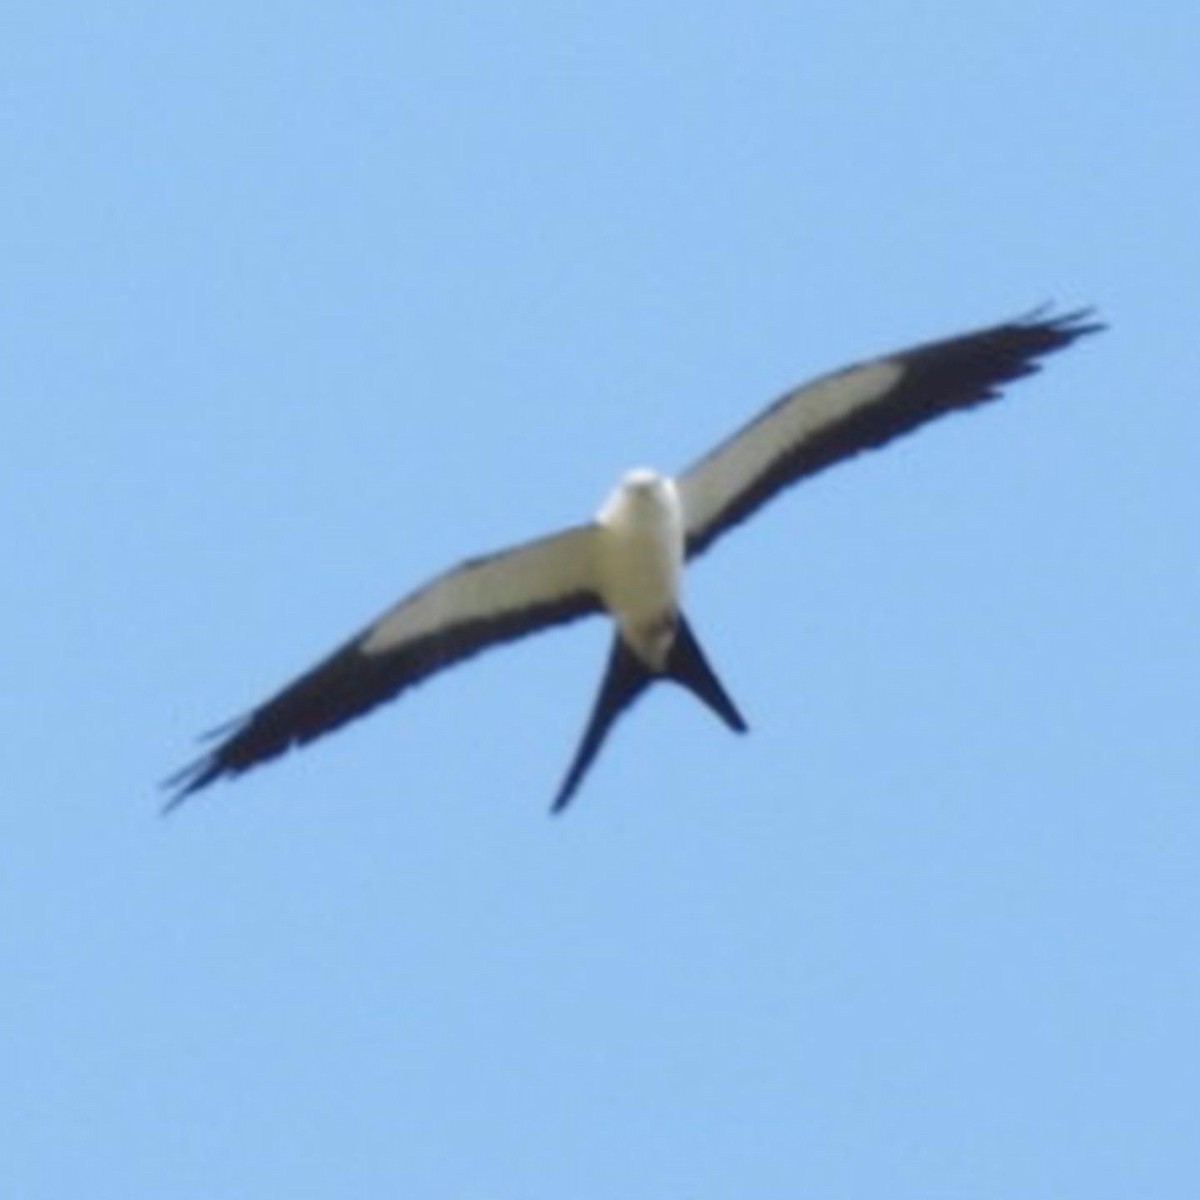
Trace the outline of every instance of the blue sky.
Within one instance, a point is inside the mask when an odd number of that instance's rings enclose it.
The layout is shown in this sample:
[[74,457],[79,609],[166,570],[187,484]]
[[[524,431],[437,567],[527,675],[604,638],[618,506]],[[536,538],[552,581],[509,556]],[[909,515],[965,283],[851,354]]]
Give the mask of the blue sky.
[[[1192,1195],[1198,1185],[1200,836],[1197,302],[1200,297],[1199,11],[1185,5],[955,4],[239,5],[17,3],[1,18],[0,481],[5,619],[0,861],[0,1192],[24,1198],[572,1197],[1111,1197]],[[194,736],[259,699],[447,563],[587,516],[626,466],[681,467],[792,383],[857,358],[1021,313],[1044,301],[1098,304],[1112,329],[1061,356],[996,407],[947,422],[796,489],[700,563],[689,579],[688,612],[753,733],[735,739],[683,692],[659,688],[618,730],[566,818],[545,815],[601,673],[609,633],[599,622],[537,638],[445,675],[356,727],[157,819],[157,781],[194,754]]]

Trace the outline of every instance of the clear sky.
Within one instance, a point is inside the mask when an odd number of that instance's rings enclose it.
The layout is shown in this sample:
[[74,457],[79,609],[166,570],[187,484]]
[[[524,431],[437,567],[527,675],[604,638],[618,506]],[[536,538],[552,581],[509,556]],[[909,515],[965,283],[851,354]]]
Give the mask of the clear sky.
[[[1199,492],[1200,7],[1178,4],[739,3],[484,4],[17,2],[0,17],[0,493],[5,639],[0,799],[0,1194],[28,1200],[441,1197],[489,1200],[1183,1197],[1200,1190],[1200,753]],[[737,739],[681,690],[658,688],[622,723],[564,819],[546,813],[592,699],[610,634],[598,620],[505,649],[437,679],[337,736],[158,817],[158,780],[196,754],[195,736],[264,697],[410,588],[452,562],[587,517],[627,466],[681,467],[791,384],[847,361],[1020,314],[1043,302],[1098,305],[1112,329],[1069,350],[990,409],[946,421],[791,492],[695,566],[687,610],[753,733]]]

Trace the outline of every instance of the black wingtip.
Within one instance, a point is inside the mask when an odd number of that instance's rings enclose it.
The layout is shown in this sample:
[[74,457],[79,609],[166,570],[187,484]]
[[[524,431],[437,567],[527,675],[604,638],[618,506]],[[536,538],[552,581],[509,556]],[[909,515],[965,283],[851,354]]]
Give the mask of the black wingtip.
[[1045,302],[1016,318],[1015,325],[1031,329],[1040,328],[1057,337],[1054,343],[1046,349],[1051,350],[1068,345],[1078,338],[1106,330],[1109,326],[1103,320],[1095,319],[1097,312],[1096,306],[1084,306],[1056,314],[1053,311],[1053,302]]
[[195,759],[159,783],[160,789],[172,793],[160,807],[160,816],[167,816],[194,794],[210,785],[223,775],[236,773],[223,756],[233,733],[247,724],[246,716],[239,716],[225,721],[201,734],[197,740],[202,743],[225,739],[221,745]]
[[211,784],[224,773],[224,767],[211,755],[206,755],[185,767],[169,777],[160,784],[160,788],[173,792],[160,807],[159,814],[164,817],[168,816],[186,800],[197,792]]

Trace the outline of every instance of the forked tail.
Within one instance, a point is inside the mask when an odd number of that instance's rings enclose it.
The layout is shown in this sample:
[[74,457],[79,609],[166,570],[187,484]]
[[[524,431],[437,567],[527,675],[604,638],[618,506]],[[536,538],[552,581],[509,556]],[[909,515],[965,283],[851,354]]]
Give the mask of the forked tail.
[[558,814],[567,806],[617,718],[634,703],[651,683],[660,678],[671,679],[690,691],[736,732],[745,732],[748,726],[706,659],[684,616],[679,613],[675,636],[662,673],[652,672],[627,645],[618,631],[615,635],[604,677],[590,717],[573,760],[554,800],[551,811]]

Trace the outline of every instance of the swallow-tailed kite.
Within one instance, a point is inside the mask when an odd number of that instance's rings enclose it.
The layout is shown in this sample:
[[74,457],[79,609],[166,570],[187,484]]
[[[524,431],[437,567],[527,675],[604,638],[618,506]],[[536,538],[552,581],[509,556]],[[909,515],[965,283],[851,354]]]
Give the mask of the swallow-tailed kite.
[[578,749],[553,801],[552,812],[565,808],[617,717],[655,680],[671,679],[692,692],[735,732],[748,726],[704,656],[680,606],[683,566],[781,490],[845,458],[878,446],[944,414],[997,398],[1000,386],[1037,370],[1039,360],[1102,328],[1086,309],[1055,317],[1039,314],[895,353],[826,375],[785,394],[752,421],[674,478],[641,468],[625,474],[592,521],[488,556],[467,560],[407,596],[321,662],[229,727],[216,747],[167,782],[174,791],[166,810],[223,775],[234,776],[343,725],[435,673],[499,643],[592,614],[608,612],[616,626],[607,668]]

